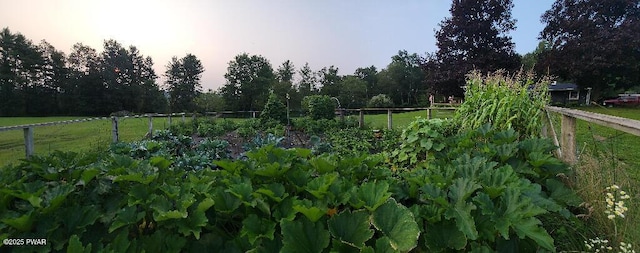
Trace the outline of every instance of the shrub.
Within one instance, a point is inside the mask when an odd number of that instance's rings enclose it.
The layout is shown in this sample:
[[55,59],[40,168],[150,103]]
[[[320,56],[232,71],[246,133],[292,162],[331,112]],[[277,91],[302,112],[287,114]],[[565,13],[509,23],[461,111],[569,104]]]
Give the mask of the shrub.
[[493,127],[503,130],[512,128],[524,136],[539,136],[542,125],[542,118],[545,106],[549,103],[548,80],[544,78],[536,82],[531,74],[518,73],[514,76],[508,76],[503,70],[483,76],[478,72],[469,73],[465,94],[465,100],[455,114],[454,119],[459,127],[460,132],[476,129],[485,124],[491,123]]
[[274,120],[283,124],[287,124],[287,108],[278,98],[273,92],[271,92],[263,110],[260,115],[261,121]]
[[385,94],[380,94],[371,98],[367,104],[367,107],[374,108],[386,108],[393,107],[393,101]]
[[335,116],[336,103],[328,96],[324,95],[313,95],[304,97],[302,103],[302,107],[309,117],[315,120],[320,119],[333,119]]

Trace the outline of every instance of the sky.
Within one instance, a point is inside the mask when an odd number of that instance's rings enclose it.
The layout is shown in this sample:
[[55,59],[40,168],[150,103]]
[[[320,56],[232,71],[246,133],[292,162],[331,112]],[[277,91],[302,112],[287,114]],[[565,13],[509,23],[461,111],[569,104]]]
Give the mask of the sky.
[[[36,44],[44,39],[56,48],[68,54],[75,43],[83,43],[101,52],[104,40],[114,39],[126,47],[134,44],[143,55],[153,57],[155,73],[162,76],[173,55],[180,58],[189,53],[199,57],[205,70],[202,76],[202,88],[216,90],[225,83],[224,75],[230,62],[239,54],[261,55],[268,59],[275,70],[283,61],[290,60],[298,70],[307,62],[314,71],[333,65],[338,68],[341,75],[352,74],[358,68],[374,65],[379,69],[385,68],[391,61],[391,57],[402,50],[421,55],[437,51],[435,33],[443,19],[449,16],[450,1],[438,0],[280,0],[170,0],[0,0],[0,28],[8,27],[13,33],[21,33]],[[554,0],[514,0],[512,15],[516,20],[517,29],[510,33],[517,53],[524,54],[532,51],[537,47],[539,33],[544,27],[539,17],[552,6]]]

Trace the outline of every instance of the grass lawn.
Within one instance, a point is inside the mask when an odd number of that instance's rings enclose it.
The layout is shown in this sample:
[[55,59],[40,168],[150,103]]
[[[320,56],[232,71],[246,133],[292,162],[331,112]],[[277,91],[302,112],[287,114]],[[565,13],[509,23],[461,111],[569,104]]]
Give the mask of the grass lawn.
[[[112,123],[110,119],[51,126],[34,127],[34,146],[36,155],[45,155],[55,150],[81,152],[88,150],[98,150],[103,149],[108,146],[112,139]],[[13,163],[25,158],[24,135],[22,130],[0,131],[0,167]],[[148,118],[121,118],[119,124],[119,138],[123,141],[129,141],[140,140],[148,132],[149,122]],[[8,126],[37,123],[50,122],[74,119],[80,119],[85,117],[0,117],[0,126]],[[154,129],[163,129],[169,126],[167,118],[154,118],[153,123]],[[176,118],[172,118],[173,123],[180,121],[182,119]]]
[[[414,120],[418,117],[427,118],[427,114],[426,110],[419,110],[421,111],[405,112],[394,112],[392,116],[392,127],[395,129],[401,129],[405,127]],[[365,125],[369,126],[375,129],[386,129],[387,127],[388,117],[386,112],[381,112],[378,114],[365,114]],[[432,110],[432,118],[453,118],[453,110]],[[358,118],[358,115],[354,116]]]
[[[623,163],[622,165],[636,181],[640,182],[640,137],[610,128],[578,119],[577,121],[576,144],[579,154],[585,152],[593,152],[603,154],[612,160],[617,160]],[[577,109],[603,114],[611,115],[638,120],[640,120],[640,108],[620,108],[616,107],[612,108],[600,107],[582,107]],[[554,121],[554,127],[559,135],[560,123],[560,116],[552,114]]]

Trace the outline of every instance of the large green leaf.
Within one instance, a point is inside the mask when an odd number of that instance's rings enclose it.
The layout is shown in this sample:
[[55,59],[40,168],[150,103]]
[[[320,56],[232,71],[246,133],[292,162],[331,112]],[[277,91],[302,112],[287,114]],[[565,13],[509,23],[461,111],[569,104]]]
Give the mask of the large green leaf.
[[253,204],[253,189],[252,185],[250,181],[246,181],[248,182],[238,183],[229,186],[229,188],[227,191],[237,198],[241,200],[245,205],[252,206]]
[[40,196],[45,189],[44,187],[37,192],[32,193],[30,192],[25,192],[16,190],[4,189],[0,189],[0,193],[2,193],[22,199],[27,201],[34,207],[41,207],[42,199]]
[[242,222],[243,226],[240,235],[242,236],[246,236],[251,244],[255,244],[255,241],[260,238],[267,238],[273,240],[274,236],[276,223],[268,219],[260,219],[256,214],[251,214]]
[[320,156],[315,158],[314,158],[309,161],[310,165],[319,173],[321,174],[328,173],[335,171],[338,166],[336,161],[333,159],[329,159],[325,156]]
[[83,206],[81,205],[71,205],[71,206],[59,209],[61,210],[60,217],[68,231],[74,231],[78,233],[84,232],[86,227],[90,225],[95,223],[102,214],[98,208],[94,205]]
[[506,165],[495,169],[491,169],[482,171],[480,175],[480,183],[484,186],[484,190],[492,199],[500,195],[508,185],[508,183],[519,179],[510,165]]
[[188,215],[182,222],[178,223],[178,231],[185,236],[192,234],[198,241],[200,239],[200,235],[202,228],[208,225],[208,219],[205,212],[212,206],[214,205],[214,200],[207,198],[199,203],[196,208],[189,208],[194,209]]
[[478,238],[478,233],[476,229],[474,220],[471,214],[472,210],[476,210],[476,206],[467,200],[477,189],[481,188],[481,186],[467,178],[457,178],[449,188],[449,196],[454,204],[450,206],[448,210],[445,213],[445,217],[448,219],[454,218],[458,227],[469,239],[474,240]]
[[306,187],[306,191],[310,193],[315,197],[319,199],[323,199],[328,192],[329,188],[338,177],[338,173],[332,173],[328,174],[324,174],[312,180],[308,183]]
[[330,235],[328,231],[321,222],[312,222],[309,220],[304,218],[299,220],[290,221],[283,219],[280,224],[283,238],[283,247],[281,252],[286,253],[317,253],[322,252],[329,245],[330,239]]
[[297,203],[293,205],[293,210],[294,210],[303,214],[310,220],[314,222],[315,222],[321,218],[326,214],[326,211],[315,206],[311,206],[311,205],[308,201],[303,202],[297,201]]
[[34,221],[35,221],[34,213],[35,212],[31,211],[18,217],[12,218],[5,218],[1,220],[4,223],[20,231],[25,232],[31,230],[33,226]]
[[286,197],[289,195],[285,192],[285,188],[283,184],[279,183],[274,183],[267,185],[260,188],[254,192],[262,194],[279,203],[280,202]]
[[78,235],[75,234],[71,236],[69,240],[69,244],[67,248],[67,252],[70,253],[74,253],[91,252],[92,244],[90,243],[85,247],[80,240],[78,236]]
[[385,236],[382,237],[376,240],[375,248],[375,252],[378,253],[397,253],[402,252],[396,248],[392,246],[393,243],[389,237]]
[[569,206],[578,206],[583,202],[580,198],[576,193],[576,192],[567,187],[564,183],[556,179],[548,179],[545,181],[545,185],[549,190],[551,192],[550,197],[560,203],[563,203]]
[[453,182],[449,188],[449,192],[448,194],[452,201],[452,202],[456,204],[466,202],[467,200],[476,190],[481,188],[481,186],[468,178],[456,178]]
[[169,168],[172,163],[171,161],[163,157],[152,157],[150,160],[150,164],[162,170],[165,170]]
[[136,223],[141,220],[144,216],[144,212],[137,212],[137,208],[134,206],[128,206],[118,211],[116,215],[115,219],[111,225],[108,230],[110,233],[121,227]]
[[81,185],[85,185],[89,183],[96,175],[100,173],[101,172],[97,169],[93,168],[89,168],[82,171],[79,184]]
[[392,198],[391,198],[375,210],[373,214],[372,224],[388,238],[391,245],[394,249],[402,251],[408,251],[416,247],[419,235],[420,235],[420,230],[411,211],[397,202]]
[[119,182],[128,181],[136,182],[147,185],[148,184],[157,178],[157,174],[147,175],[143,173],[135,173],[131,174],[127,174],[116,176],[113,181],[115,182]]
[[46,190],[43,195],[43,199],[46,206],[42,210],[43,213],[48,213],[52,211],[56,211],[60,205],[64,202],[69,194],[74,191],[75,187],[69,184],[62,184]]
[[214,207],[216,211],[220,212],[229,213],[233,212],[235,210],[242,204],[241,200],[225,190],[223,187],[217,187],[212,195],[212,197],[215,203]]
[[365,246],[365,242],[373,236],[374,232],[370,227],[370,216],[366,211],[362,210],[352,212],[347,210],[333,216],[328,222],[329,230],[331,234],[342,242],[360,249]]
[[253,172],[257,175],[268,177],[278,177],[286,173],[291,168],[290,164],[282,164],[278,162],[274,162],[272,163],[268,163],[262,164]]
[[513,224],[513,228],[520,238],[528,237],[535,241],[539,245],[544,248],[551,251],[555,251],[554,243],[553,239],[541,225],[541,222],[537,219],[533,217],[529,217],[531,218],[523,219],[518,221]]
[[442,220],[444,221],[435,223],[428,227],[428,230],[424,232],[424,237],[427,248],[433,251],[450,248],[448,249],[463,250],[467,245],[467,238],[464,233],[459,230],[454,222],[446,220]]
[[389,191],[389,184],[385,181],[374,181],[362,184],[350,201],[351,205],[355,208],[359,208],[363,206],[370,211],[374,211],[388,200],[392,194]]
[[471,211],[476,209],[475,205],[471,203],[466,203],[458,203],[450,207],[445,213],[445,218],[449,219],[453,218],[459,230],[465,234],[469,239],[474,240],[478,238],[478,232],[476,228],[475,222],[471,214]]

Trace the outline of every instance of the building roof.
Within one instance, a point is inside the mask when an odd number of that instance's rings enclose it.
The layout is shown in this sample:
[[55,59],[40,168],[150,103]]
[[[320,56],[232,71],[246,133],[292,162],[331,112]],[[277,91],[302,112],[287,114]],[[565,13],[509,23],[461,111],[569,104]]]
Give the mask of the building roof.
[[549,91],[568,91],[579,90],[579,88],[577,84],[573,83],[555,83],[555,82],[549,85]]

